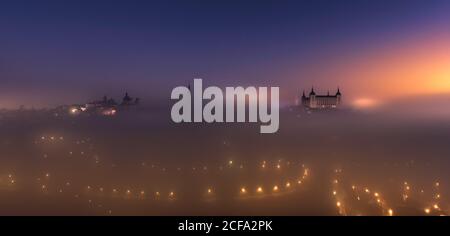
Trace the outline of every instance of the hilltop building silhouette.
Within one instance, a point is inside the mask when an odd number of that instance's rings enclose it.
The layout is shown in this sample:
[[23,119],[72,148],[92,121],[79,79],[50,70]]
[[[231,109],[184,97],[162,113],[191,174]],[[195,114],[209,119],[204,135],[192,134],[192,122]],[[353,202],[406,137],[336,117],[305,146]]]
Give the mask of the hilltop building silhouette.
[[70,114],[78,114],[84,112],[91,114],[110,115],[115,115],[118,111],[123,110],[127,110],[131,107],[137,106],[140,102],[140,98],[134,98],[130,97],[128,93],[126,92],[123,98],[121,103],[119,105],[113,98],[109,98],[105,95],[102,100],[97,100],[89,102],[83,105],[72,105],[70,108]]
[[312,109],[331,109],[338,108],[341,104],[341,99],[342,95],[339,88],[337,90],[336,94],[331,96],[329,92],[328,91],[327,95],[317,95],[315,92],[313,87],[312,87],[308,97],[305,95],[305,91],[304,90],[301,99],[301,104],[306,107]]
[[133,98],[129,96],[128,92],[126,92],[124,98],[123,96],[122,103],[119,105],[124,106],[136,105],[139,104],[140,99],[138,98],[133,99]]

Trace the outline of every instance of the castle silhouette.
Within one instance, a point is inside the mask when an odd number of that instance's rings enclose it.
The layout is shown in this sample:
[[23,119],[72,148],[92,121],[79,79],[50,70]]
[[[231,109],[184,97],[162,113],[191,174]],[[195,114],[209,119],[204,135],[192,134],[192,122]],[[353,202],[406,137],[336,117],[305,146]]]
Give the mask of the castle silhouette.
[[308,108],[315,109],[333,109],[339,107],[341,103],[341,95],[342,97],[339,87],[337,90],[336,94],[331,96],[329,92],[328,91],[327,95],[316,95],[316,94],[313,87],[312,87],[308,97],[305,95],[305,91],[304,90],[301,99],[301,101],[302,105]]

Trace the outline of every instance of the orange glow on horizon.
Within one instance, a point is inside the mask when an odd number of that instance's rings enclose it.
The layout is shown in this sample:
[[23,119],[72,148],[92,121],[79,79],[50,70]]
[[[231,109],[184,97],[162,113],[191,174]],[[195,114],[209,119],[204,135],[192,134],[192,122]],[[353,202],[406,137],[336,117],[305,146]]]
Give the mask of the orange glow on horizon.
[[395,45],[395,47],[390,47],[378,52],[372,52],[364,58],[357,58],[356,66],[344,69],[347,77],[353,79],[352,84],[356,84],[353,87],[361,88],[361,93],[379,98],[386,99],[409,96],[422,95],[428,95],[450,93],[450,40],[438,40],[432,39],[423,41],[408,43],[404,45]]
[[[295,70],[295,78],[301,77],[306,79],[299,87],[308,91],[309,87],[313,85],[320,93],[324,93],[328,90],[332,91],[339,86],[343,95],[344,104],[364,107],[383,104],[395,99],[414,96],[450,94],[450,35],[446,34],[430,33],[421,38],[407,39],[391,42],[385,42],[362,51],[347,51],[335,56],[330,56],[326,59],[315,61],[299,70],[299,65]],[[297,87],[290,84],[289,87]]]
[[359,99],[355,99],[352,103],[352,105],[356,108],[364,109],[373,108],[379,105],[380,103],[377,101],[373,99],[369,98],[357,98]]

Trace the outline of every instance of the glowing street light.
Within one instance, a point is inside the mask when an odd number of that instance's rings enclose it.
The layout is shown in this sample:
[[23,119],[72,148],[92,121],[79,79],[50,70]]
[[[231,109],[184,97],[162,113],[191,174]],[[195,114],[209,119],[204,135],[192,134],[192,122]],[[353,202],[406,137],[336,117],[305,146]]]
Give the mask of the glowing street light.
[[258,187],[257,190],[258,193],[262,193],[263,191],[262,187]]
[[389,216],[393,216],[394,213],[392,209],[389,209],[388,212]]
[[71,108],[70,111],[70,113],[74,115],[78,113],[80,111],[76,108]]

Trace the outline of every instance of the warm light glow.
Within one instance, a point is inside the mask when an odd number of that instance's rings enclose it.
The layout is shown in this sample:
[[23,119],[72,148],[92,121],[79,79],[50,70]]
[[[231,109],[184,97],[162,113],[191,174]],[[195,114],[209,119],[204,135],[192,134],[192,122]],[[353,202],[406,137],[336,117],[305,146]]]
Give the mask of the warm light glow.
[[430,209],[429,208],[425,208],[424,210],[426,214],[429,214],[430,213]]
[[278,186],[276,184],[273,188],[273,191],[276,191],[274,192],[278,191]]
[[262,187],[258,187],[257,190],[258,193],[262,193],[263,191]]
[[394,213],[392,209],[389,209],[388,212],[389,216],[393,216]]
[[367,98],[358,98],[353,101],[353,106],[356,108],[364,109],[368,108],[372,108],[378,105],[379,101],[378,103],[375,99]]
[[72,113],[70,114],[76,114],[79,110],[76,108],[71,108],[70,112]]

